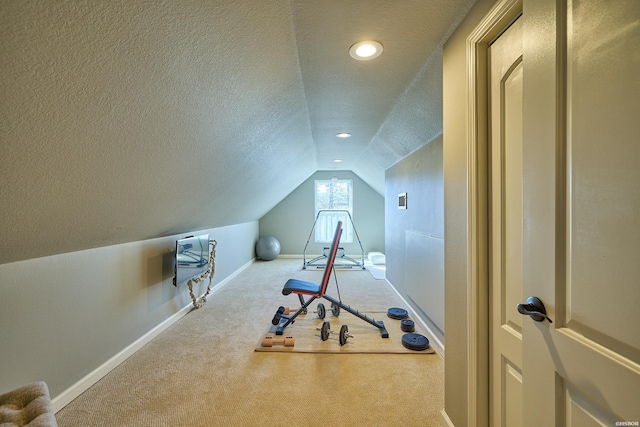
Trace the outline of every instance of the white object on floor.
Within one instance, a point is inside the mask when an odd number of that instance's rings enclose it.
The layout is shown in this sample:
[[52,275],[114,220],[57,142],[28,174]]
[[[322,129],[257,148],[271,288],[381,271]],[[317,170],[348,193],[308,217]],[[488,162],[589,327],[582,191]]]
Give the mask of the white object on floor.
[[368,258],[372,265],[384,265],[386,262],[386,258],[384,254],[380,252],[369,252],[368,254]]

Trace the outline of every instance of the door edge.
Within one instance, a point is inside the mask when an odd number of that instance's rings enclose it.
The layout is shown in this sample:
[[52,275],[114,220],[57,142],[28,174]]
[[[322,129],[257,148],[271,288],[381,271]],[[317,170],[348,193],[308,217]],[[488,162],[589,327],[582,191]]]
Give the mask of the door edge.
[[466,40],[467,89],[468,99],[467,122],[468,168],[468,244],[467,253],[469,262],[467,274],[468,328],[468,427],[483,427],[489,425],[489,325],[488,254],[489,250],[488,229],[488,159],[487,155],[489,126],[488,119],[488,98],[487,61],[489,45],[514,21],[522,14],[522,0],[499,0]]

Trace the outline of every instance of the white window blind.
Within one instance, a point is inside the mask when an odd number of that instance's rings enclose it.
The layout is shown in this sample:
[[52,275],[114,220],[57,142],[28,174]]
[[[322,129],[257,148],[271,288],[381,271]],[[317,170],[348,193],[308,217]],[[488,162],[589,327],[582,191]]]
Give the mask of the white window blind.
[[349,215],[353,216],[353,180],[315,180],[315,215],[317,219],[315,227],[315,241],[319,243],[328,242],[332,241],[338,220],[343,222],[343,233],[340,242],[349,243],[353,242],[353,228]]

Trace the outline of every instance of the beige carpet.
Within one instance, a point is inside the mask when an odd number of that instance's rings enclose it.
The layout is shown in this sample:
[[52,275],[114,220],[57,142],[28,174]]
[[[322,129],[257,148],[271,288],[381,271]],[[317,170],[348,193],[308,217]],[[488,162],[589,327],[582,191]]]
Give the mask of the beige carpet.
[[[256,262],[211,296],[202,308],[190,312],[55,415],[60,426],[313,426],[323,424],[338,426],[438,426],[443,405],[443,360],[439,355],[405,354],[359,354],[267,353],[254,351],[257,339],[268,327],[278,305],[295,305],[297,298],[280,294],[283,284],[290,276],[311,280],[321,277],[323,271],[301,271],[301,261],[296,259],[278,259],[270,262]],[[384,281],[375,281],[367,271],[342,271],[337,272],[343,301],[361,310],[382,311],[402,303]],[[402,331],[389,324],[391,339],[400,338]],[[336,293],[333,281],[328,294]],[[355,320],[348,326],[356,328]],[[353,344],[358,341],[354,332]]]

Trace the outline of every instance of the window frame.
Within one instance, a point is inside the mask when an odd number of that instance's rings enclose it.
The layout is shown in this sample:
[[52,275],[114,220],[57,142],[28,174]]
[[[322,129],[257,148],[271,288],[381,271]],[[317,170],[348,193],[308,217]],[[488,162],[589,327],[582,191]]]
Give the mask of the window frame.
[[[354,234],[353,225],[349,219],[353,217],[353,210],[354,188],[352,179],[333,179],[318,179],[314,181],[314,213],[315,217],[314,232],[314,242],[319,243],[327,243],[331,242],[335,228],[335,223],[339,220],[343,221],[343,232],[341,242],[346,243],[353,243],[354,239]],[[334,204],[332,197],[328,204],[322,205],[323,202],[319,200],[319,186],[326,185],[329,187],[329,192],[335,193],[335,185],[346,184],[347,188],[347,206]],[[331,211],[336,211],[336,214],[329,217]]]

